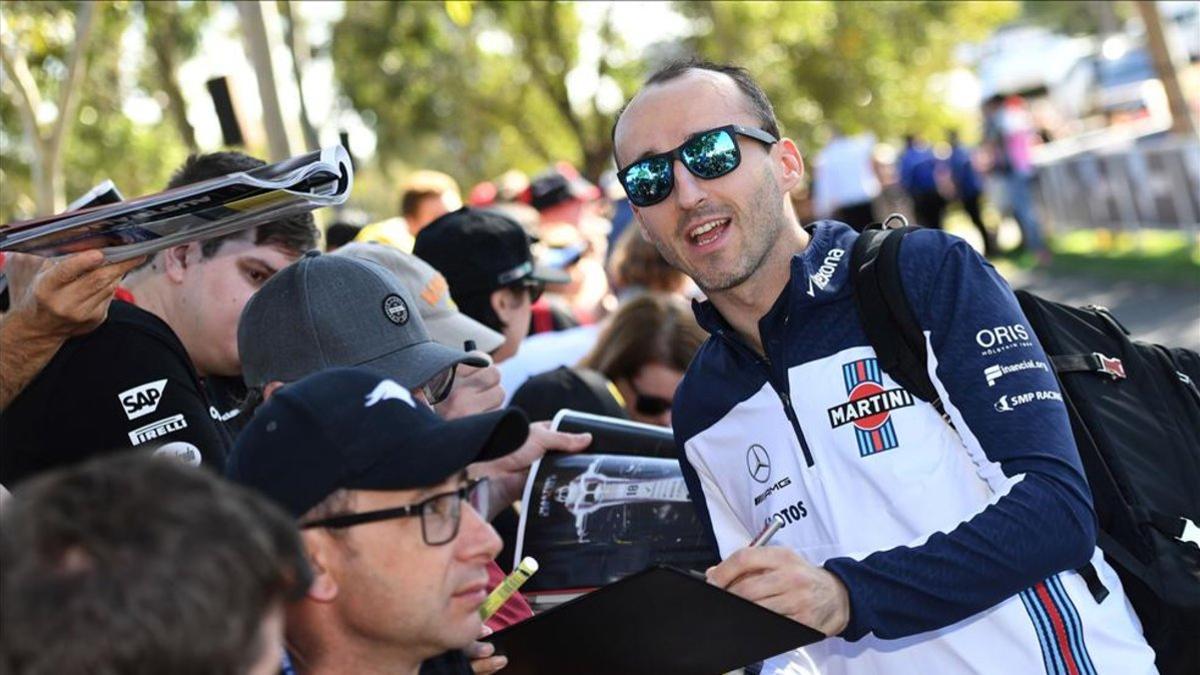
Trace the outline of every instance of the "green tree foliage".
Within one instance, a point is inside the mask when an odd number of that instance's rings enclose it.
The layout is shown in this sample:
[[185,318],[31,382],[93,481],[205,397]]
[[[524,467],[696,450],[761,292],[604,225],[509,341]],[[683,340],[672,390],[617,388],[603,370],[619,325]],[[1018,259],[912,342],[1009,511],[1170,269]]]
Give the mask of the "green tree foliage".
[[895,139],[910,131],[941,139],[943,129],[971,121],[957,118],[954,110],[945,105],[945,95],[936,85],[945,73],[955,67],[954,50],[961,43],[982,40],[1000,24],[1014,15],[1019,7],[1010,2],[689,2],[676,4],[680,12],[696,21],[696,34],[684,42],[689,51],[706,59],[739,64],[749,69],[772,99],[784,133],[796,140],[806,154],[818,148],[827,139],[831,123],[850,133],[870,131],[883,139]]
[[[346,14],[333,31],[332,50],[338,81],[354,106],[375,122],[379,155],[385,167],[396,163],[442,170],[468,182],[488,178],[514,167],[535,173],[556,159],[568,159],[594,179],[609,162],[610,132],[616,110],[605,110],[595,101],[571,101],[565,80],[579,64],[580,24],[573,4],[556,2],[450,3],[406,3],[356,2],[346,4]],[[611,56],[620,51],[621,41],[610,25],[600,30],[603,46],[595,75],[629,93],[641,74],[637,63],[616,63]]]
[[[150,45],[146,45],[140,61],[131,67],[126,31],[142,32],[144,26],[170,31],[171,27],[144,23],[139,2],[98,2],[85,75],[82,81],[76,119],[69,125],[61,162],[66,200],[72,200],[106,178],[112,180],[127,198],[161,190],[171,172],[185,159],[189,145],[170,116],[171,97],[163,91],[163,79]],[[2,2],[0,6],[8,28],[23,52],[44,99],[54,101],[65,69],[65,61],[73,40],[75,2]],[[30,172],[32,148],[27,141],[9,83],[5,83],[0,107],[0,223],[33,216],[33,189]],[[201,3],[193,3],[175,18],[180,27],[169,44],[178,66],[195,50],[206,10]],[[124,106],[134,94],[154,98],[165,109],[162,121],[152,125],[135,124],[124,112]]]

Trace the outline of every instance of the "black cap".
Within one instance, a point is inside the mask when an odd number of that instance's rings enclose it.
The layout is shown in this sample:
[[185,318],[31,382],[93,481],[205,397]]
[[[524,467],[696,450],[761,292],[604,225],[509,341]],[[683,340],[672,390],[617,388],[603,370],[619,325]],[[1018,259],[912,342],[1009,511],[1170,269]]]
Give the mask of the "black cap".
[[540,211],[570,200],[590,201],[600,196],[598,188],[580,176],[572,168],[568,173],[556,167],[533,178],[528,189],[528,200],[531,206]]
[[507,409],[445,421],[423,404],[416,403],[405,387],[365,369],[337,368],[317,373],[279,390],[256,413],[239,438],[226,466],[229,479],[253,488],[278,502],[297,519],[338,489],[401,490],[436,486],[464,469],[469,463],[503,456],[517,449],[528,436],[528,421],[520,411]]
[[579,368],[571,368],[563,366],[530,378],[516,390],[511,401],[512,406],[525,412],[529,419],[535,421],[551,420],[563,408],[621,419],[629,418],[616,388],[604,375],[594,370]]
[[452,297],[485,293],[525,280],[562,284],[571,281],[565,273],[536,266],[530,248],[530,240],[524,229],[515,221],[494,211],[464,207],[440,217],[421,230],[414,243],[413,253],[441,272],[449,284]]

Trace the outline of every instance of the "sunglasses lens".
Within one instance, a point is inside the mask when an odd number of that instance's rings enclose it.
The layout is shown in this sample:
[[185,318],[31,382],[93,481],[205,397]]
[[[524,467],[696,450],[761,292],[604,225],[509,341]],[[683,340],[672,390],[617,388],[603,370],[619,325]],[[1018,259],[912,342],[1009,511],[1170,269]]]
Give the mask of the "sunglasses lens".
[[659,397],[642,395],[638,395],[635,401],[635,408],[640,414],[652,416],[657,416],[669,411],[672,405],[672,401]]
[[545,289],[545,282],[536,281],[528,284],[527,288],[529,289],[530,299],[531,303],[536,303],[544,293]]
[[438,373],[430,380],[422,386],[427,401],[432,405],[442,402],[448,397],[452,388],[455,371],[455,366],[451,367]]
[[670,192],[673,181],[670,162],[661,156],[640,161],[629,166],[623,174],[622,184],[631,203],[638,206],[647,206],[662,201]]
[[713,179],[727,174],[735,169],[741,160],[736,141],[728,131],[721,129],[701,135],[681,149],[680,155],[684,163],[693,174],[703,179]]

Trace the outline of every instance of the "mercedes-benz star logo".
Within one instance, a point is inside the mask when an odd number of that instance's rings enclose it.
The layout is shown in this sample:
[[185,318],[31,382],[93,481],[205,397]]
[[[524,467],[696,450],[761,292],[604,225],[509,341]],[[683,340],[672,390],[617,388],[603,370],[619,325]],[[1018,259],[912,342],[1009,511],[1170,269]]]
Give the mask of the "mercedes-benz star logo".
[[771,465],[769,455],[763,446],[755,444],[750,446],[747,452],[747,467],[751,478],[760,483],[765,483],[769,481],[771,472]]

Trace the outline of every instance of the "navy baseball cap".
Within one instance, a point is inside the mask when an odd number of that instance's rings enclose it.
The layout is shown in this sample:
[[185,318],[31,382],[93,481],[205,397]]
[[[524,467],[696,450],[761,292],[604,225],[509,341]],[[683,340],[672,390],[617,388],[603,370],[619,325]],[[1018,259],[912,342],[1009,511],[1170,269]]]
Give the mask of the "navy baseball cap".
[[267,496],[298,518],[339,489],[402,490],[436,486],[474,462],[505,456],[522,445],[528,436],[528,419],[518,410],[506,409],[445,421],[432,410],[413,399],[407,387],[361,368],[337,368],[320,372],[280,389],[259,409],[239,437],[227,463],[226,476]]

